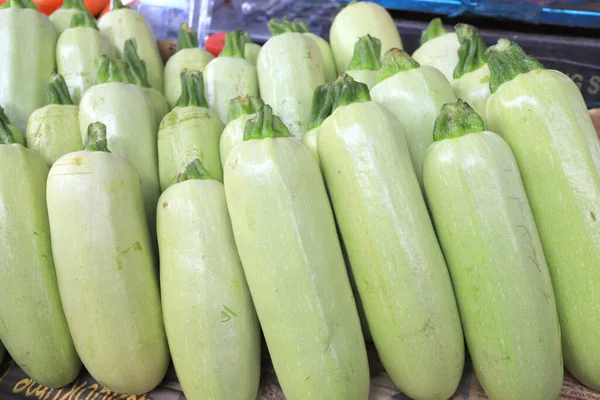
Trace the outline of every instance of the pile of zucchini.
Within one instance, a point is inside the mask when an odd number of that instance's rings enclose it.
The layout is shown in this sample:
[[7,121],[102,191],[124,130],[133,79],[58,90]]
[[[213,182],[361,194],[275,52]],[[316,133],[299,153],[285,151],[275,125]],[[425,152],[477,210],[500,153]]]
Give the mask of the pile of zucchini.
[[331,25],[330,43],[309,32],[307,24],[287,19],[269,21],[272,36],[261,48],[242,29],[227,33],[225,47],[217,58],[198,47],[197,33],[182,24],[175,53],[164,66],[150,27],[141,15],[114,0],[111,11],[96,22],[79,0],[72,0],[51,19],[40,14],[29,0],[9,0],[0,10],[0,55],[5,62],[0,74],[0,339],[15,362],[38,383],[57,389],[74,381],[83,365],[97,381],[113,391],[129,395],[149,392],[162,381],[171,359],[188,400],[254,400],[259,386],[263,337],[285,396],[290,399],[367,400],[370,392],[370,375],[365,340],[372,341],[392,381],[411,399],[446,400],[456,392],[468,352],[484,391],[494,400],[554,400],[560,395],[564,367],[585,385],[600,391],[600,144],[579,89],[565,74],[545,68],[507,38],[488,48],[475,27],[460,23],[449,33],[436,18],[423,33],[421,47],[409,56],[389,13],[373,2],[353,2],[341,10]]

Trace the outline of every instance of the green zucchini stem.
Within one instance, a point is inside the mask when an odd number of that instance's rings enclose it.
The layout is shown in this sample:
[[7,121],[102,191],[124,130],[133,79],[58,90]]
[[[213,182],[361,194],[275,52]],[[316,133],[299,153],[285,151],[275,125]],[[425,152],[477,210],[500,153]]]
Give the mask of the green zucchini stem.
[[456,102],[444,104],[434,124],[433,137],[436,142],[444,139],[460,137],[467,134],[485,131],[485,124],[483,120],[473,109],[469,104],[458,98]]
[[33,9],[37,11],[38,9],[37,7],[32,1],[28,0],[7,0],[5,3],[0,6],[0,9],[13,8],[28,8]]
[[501,38],[496,45],[491,46],[485,53],[488,58],[488,64],[490,71],[490,90],[493,94],[503,83],[511,80],[520,74],[529,72],[533,70],[544,69],[543,65],[539,62],[525,53],[519,45],[505,38]]
[[110,2],[111,6],[110,8],[111,12],[113,10],[123,9],[128,8],[119,0],[111,0]]
[[70,28],[83,27],[91,28],[98,30],[94,17],[86,10],[83,12],[74,14],[70,22]]
[[236,31],[228,32],[226,35],[224,48],[219,55],[219,57],[229,57],[244,58],[245,51],[245,47],[246,43],[251,43],[250,37],[248,33],[242,30],[234,30]]
[[358,40],[355,44],[353,55],[348,70],[379,70],[381,67],[380,57],[381,59],[381,42],[378,38],[374,38],[368,34],[358,39]]
[[53,74],[51,77],[50,82],[46,84],[46,95],[48,104],[65,105],[72,105],[74,104],[71,97],[66,83],[62,75],[58,74]]
[[5,118],[0,118],[0,144],[15,144],[16,142],[7,122],[3,119]]
[[109,82],[132,83],[133,78],[126,62],[122,60],[112,60],[105,55],[102,55],[99,61],[98,71],[96,77],[96,84],[109,83]]
[[263,100],[257,96],[239,96],[229,101],[228,116],[228,121],[232,121],[238,118],[242,115],[249,114],[255,114],[258,110],[264,106]]
[[134,38],[130,38],[125,41],[124,46],[124,59],[128,66],[132,79],[133,83],[143,88],[150,88],[151,86],[148,80],[147,75],[147,70],[145,62],[141,60],[137,52],[137,43]]
[[465,24],[457,24],[455,28],[460,45],[458,52],[459,60],[453,72],[453,78],[457,79],[468,73],[475,71],[487,63],[487,57],[485,54],[487,47],[478,29],[471,25]]
[[110,63],[110,59],[107,55],[102,55],[99,60],[98,65],[98,69],[96,75],[96,84],[99,84],[104,83],[108,81],[108,72]]
[[261,109],[257,111],[256,116],[250,119],[246,123],[243,138],[244,141],[256,139],[290,137],[291,135],[288,129],[278,116],[273,115],[273,109],[268,105],[264,105]]
[[401,49],[394,48],[387,51],[384,56],[381,69],[376,74],[376,82],[378,83],[397,74],[397,73],[407,71],[415,68],[419,68],[420,64],[416,61],[405,51]]
[[208,108],[208,104],[204,95],[204,86],[202,72],[193,70],[184,69],[180,75],[182,89],[181,94],[176,106],[183,107],[194,106]]
[[420,46],[427,42],[433,39],[441,36],[449,32],[443,27],[442,22],[440,18],[434,18],[430,23],[426,29],[422,31],[420,41]]
[[84,145],[84,149],[87,151],[94,151],[111,152],[108,148],[107,137],[107,131],[106,127],[103,123],[99,122],[95,122],[88,125],[87,133]]
[[187,23],[181,23],[178,33],[177,51],[184,49],[191,48],[199,48],[199,43],[197,35],[197,32],[190,28]]
[[76,9],[82,11],[89,12],[85,6],[84,1],[82,0],[64,0],[63,4],[61,8],[64,9]]
[[4,121],[7,125],[10,125],[10,121],[7,115],[6,115],[4,107],[0,106],[0,120]]
[[312,100],[311,113],[309,117],[308,128],[309,131],[320,126],[323,122],[332,112],[333,103],[332,100],[332,93],[330,90],[330,84],[326,84],[317,87],[314,92]]
[[276,36],[283,33],[293,32],[300,33],[309,33],[308,25],[302,21],[290,21],[286,15],[283,19],[279,19],[273,18],[268,22],[268,28],[272,36]]
[[211,174],[207,171],[202,163],[199,158],[195,158],[195,159],[186,165],[183,171],[178,174],[176,180],[177,183],[193,179],[208,180],[214,179]]

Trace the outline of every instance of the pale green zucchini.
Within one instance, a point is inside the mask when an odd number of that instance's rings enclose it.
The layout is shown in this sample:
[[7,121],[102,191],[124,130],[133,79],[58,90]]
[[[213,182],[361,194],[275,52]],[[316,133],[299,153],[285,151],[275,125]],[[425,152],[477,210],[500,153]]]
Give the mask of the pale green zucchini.
[[150,86],[147,75],[147,70],[145,62],[139,58],[137,51],[137,42],[132,38],[125,41],[123,53],[124,53],[124,58],[129,68],[133,83],[142,88],[146,94],[149,101],[153,109],[156,121],[156,125],[159,126],[163,118],[169,111],[169,107],[162,93]]
[[58,35],[51,21],[44,15],[31,8],[22,0],[12,0],[5,4],[8,8],[0,8],[0,58],[3,62],[0,71],[0,103],[13,124],[21,131],[25,131],[27,121],[32,112],[45,105],[45,85],[55,68],[55,52]]
[[3,107],[1,105],[0,108],[0,119],[2,119],[7,125],[16,143],[23,145],[21,146],[26,146],[26,141],[24,136],[22,132],[16,127],[10,123],[10,121],[6,115]]
[[164,67],[162,59],[159,53],[156,41],[151,28],[149,24],[141,14],[124,6],[120,0],[111,0],[111,11],[104,15],[98,22],[98,26],[100,30],[110,41],[119,52],[121,57],[124,57],[123,50],[126,39],[134,38],[137,42],[139,56],[146,64],[148,72],[148,79],[152,87],[162,93],[164,89]]
[[89,14],[88,10],[85,7],[83,0],[64,0],[62,6],[53,12],[49,17],[53,24],[58,34],[60,35],[71,26],[72,18],[77,15],[82,15]]
[[[0,119],[0,199],[4,211],[0,215],[0,277],[0,339],[15,361],[27,375],[42,385],[57,388],[70,384],[78,375],[81,363],[75,350],[61,303],[54,266],[46,201],[46,179],[48,175],[48,168],[40,156],[16,143],[6,123]],[[0,360],[5,350],[1,349]]]
[[229,107],[228,123],[223,130],[220,140],[220,158],[222,166],[225,164],[228,154],[234,146],[243,141],[243,136],[246,124],[248,120],[254,117],[256,112],[265,104],[259,97],[253,96],[240,97],[230,100]]
[[335,17],[330,29],[330,40],[331,46],[337,67],[337,71],[346,71],[352,59],[355,45],[357,39],[368,34],[380,40],[383,53],[387,52],[390,48],[403,48],[401,38],[393,19],[387,10],[380,5],[373,2],[366,1],[362,2],[353,2],[344,7]]
[[559,396],[563,380],[563,369],[560,330],[552,285],[539,236],[514,156],[505,141],[495,133],[486,131],[483,119],[466,103],[459,101],[444,106],[436,122],[434,132],[435,141],[428,150],[424,165],[424,182],[429,205],[452,278],[468,348],[479,381],[491,399],[556,400]]
[[289,131],[278,117],[274,117],[270,106],[265,105],[247,125],[243,141],[232,149],[225,166],[225,190],[235,238],[244,270],[273,364],[286,398],[292,400],[328,399],[333,400],[365,400],[369,394],[369,370],[364,341],[358,316],[337,235],[333,216],[318,166],[308,149],[299,141],[291,137]]
[[115,58],[117,54],[116,50],[107,38],[102,35],[98,29],[92,16],[88,13],[78,12],[71,22],[71,26],[62,33],[58,39],[56,51],[56,60],[58,73],[64,77],[74,103],[78,105],[84,92],[95,84],[95,79],[100,58],[103,54],[111,58]]
[[456,32],[448,33],[443,26],[440,18],[435,18],[430,23],[427,29],[422,32],[421,39],[421,46],[412,54],[412,58],[421,65],[434,67],[443,73],[448,81],[452,83],[454,70],[459,61],[458,52],[460,45]]
[[65,81],[61,75],[53,74],[51,80],[46,89],[47,93],[48,105],[33,112],[28,121],[27,127],[28,147],[39,154],[49,167],[59,158],[68,153],[81,150],[83,146],[79,124],[79,107],[73,104]]
[[47,188],[48,210],[57,277],[65,313],[77,351],[86,368],[96,380],[113,391],[126,394],[140,394],[148,392],[158,385],[165,375],[169,362],[169,356],[161,309],[158,283],[149,230],[146,222],[140,179],[135,167],[123,157],[111,153],[107,147],[106,127],[99,122],[90,125],[85,150],[67,154],[56,161],[49,172]]
[[260,50],[257,67],[261,99],[273,108],[275,114],[281,118],[294,137],[301,140],[306,132],[313,92],[319,86],[325,83],[325,77],[322,57],[316,42],[305,35],[297,32],[286,32],[270,38]]
[[256,67],[259,52],[260,52],[261,47],[260,45],[255,43],[247,42],[244,47],[244,58],[248,61],[255,67]]
[[397,49],[392,49],[385,55],[382,68],[377,75],[377,84],[372,88],[371,93],[373,101],[386,107],[396,115],[399,128],[404,134],[408,143],[410,154],[417,177],[422,187],[422,167],[424,156],[429,146],[433,142],[432,131],[435,120],[443,104],[454,101],[455,97],[451,85],[439,70],[429,66],[421,66],[404,51]]
[[181,74],[182,95],[177,106],[165,116],[159,127],[158,136],[158,156],[160,187],[162,191],[166,190],[174,181],[178,174],[191,159],[199,158],[211,175],[218,181],[223,181],[223,175],[220,157],[220,137],[224,127],[218,115],[209,109],[204,94],[202,72],[184,70]]
[[487,101],[490,95],[489,82],[490,73],[485,52],[487,47],[484,42],[477,28],[466,24],[457,24],[456,31],[460,45],[458,52],[459,61],[454,70],[453,75],[452,87],[456,97],[466,102],[485,120],[485,112]]
[[520,169],[547,260],[555,293],[562,334],[563,354],[566,367],[580,382],[600,391],[600,341],[597,336],[600,329],[600,303],[590,299],[596,299],[600,290],[600,251],[600,226],[597,221],[600,211],[600,143],[580,91],[569,77],[557,71],[543,69],[540,63],[525,54],[517,44],[502,39],[488,50],[489,58],[491,95],[487,102],[486,117],[488,128],[501,135],[511,147]]
[[169,346],[179,381],[188,400],[255,400],[260,378],[260,361],[261,337],[260,328],[234,240],[223,184],[213,179],[196,158],[178,178],[177,183],[169,187],[160,197],[157,213],[157,229],[160,254],[160,277],[163,311]]
[[157,126],[152,106],[142,88],[130,83],[130,75],[124,62],[119,60],[110,60],[102,55],[97,78],[97,85],[89,88],[81,99],[79,114],[79,128],[84,142],[88,125],[98,120],[107,126],[108,147],[114,152],[128,159],[137,169],[141,182],[144,199],[144,205],[150,229],[154,238],[156,205],[160,194],[157,153]]
[[318,141],[318,153],[328,190],[373,340],[386,370],[393,381],[404,394],[413,399],[448,399],[453,395],[461,378],[464,361],[464,344],[459,316],[450,278],[410,159],[408,147],[396,117],[382,106],[371,101],[366,85],[356,82],[345,73],[331,86],[329,94],[332,98],[331,115],[319,126]]
[[350,75],[354,80],[366,84],[369,90],[376,84],[376,73],[381,67],[381,44],[380,40],[367,34],[364,36],[359,38],[355,44],[353,56],[348,67],[346,74]]
[[208,63],[214,58],[212,54],[204,50],[199,48],[197,33],[189,27],[186,23],[182,23],[179,29],[176,53],[170,57],[165,66],[164,75],[164,94],[170,109],[174,108],[181,94],[181,89],[180,74],[184,69],[195,70],[202,72]]
[[321,37],[309,31],[307,23],[300,21],[290,21],[287,16],[281,20],[273,18],[268,23],[269,32],[274,36],[287,32],[293,32],[302,33],[314,41],[319,48],[322,60],[326,83],[334,81],[337,77],[337,70],[331,47],[327,41]]
[[318,164],[320,168],[320,162],[318,156],[317,141],[318,131],[318,127],[316,128],[310,129],[305,135],[302,140],[303,143],[307,146],[311,153],[315,158],[318,163]]
[[249,40],[249,35],[245,32],[241,30],[226,33],[225,46],[218,57],[209,62],[202,73],[203,75],[206,97],[207,102],[210,108],[218,114],[223,124],[228,123],[228,115],[229,101],[240,96],[259,96],[257,72],[253,64],[244,58],[244,46]]

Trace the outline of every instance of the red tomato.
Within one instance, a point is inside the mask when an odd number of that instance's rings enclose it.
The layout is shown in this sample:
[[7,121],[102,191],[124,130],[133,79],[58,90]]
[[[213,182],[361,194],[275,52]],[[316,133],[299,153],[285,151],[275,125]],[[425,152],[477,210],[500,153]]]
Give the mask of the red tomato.
[[85,0],[84,3],[86,7],[90,12],[93,16],[97,16],[105,7],[109,6],[110,2],[109,0]]
[[61,7],[63,2],[62,0],[33,0],[32,2],[38,7],[38,11],[46,15],[49,15],[57,9]]
[[225,40],[226,32],[218,32],[208,37],[205,43],[205,49],[216,57],[220,54],[225,44]]

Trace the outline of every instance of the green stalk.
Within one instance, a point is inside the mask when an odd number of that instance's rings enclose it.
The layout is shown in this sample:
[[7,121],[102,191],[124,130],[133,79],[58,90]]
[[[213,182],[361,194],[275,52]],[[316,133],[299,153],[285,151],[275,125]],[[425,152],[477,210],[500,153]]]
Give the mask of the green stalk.
[[4,119],[0,117],[0,144],[15,144],[16,142],[12,133],[8,125]]
[[131,38],[125,41],[124,48],[124,59],[127,64],[130,73],[132,78],[133,83],[143,88],[150,88],[151,86],[148,80],[147,75],[147,70],[145,62],[141,60],[137,52],[137,44],[135,39]]
[[104,55],[100,59],[96,80],[96,84],[109,83],[109,82],[132,83],[132,77],[127,64],[122,60],[112,60]]
[[10,125],[10,121],[5,112],[5,110],[1,105],[0,108],[0,120],[4,121],[7,125]]
[[288,129],[278,116],[274,116],[272,108],[268,105],[264,105],[256,114],[254,118],[248,120],[245,127],[243,139],[244,141],[256,139],[275,138],[290,137],[291,135]]
[[458,52],[459,60],[453,72],[453,78],[457,79],[468,73],[475,71],[487,63],[487,57],[485,54],[487,47],[478,29],[471,25],[465,24],[457,24],[455,29],[457,34],[460,45]]
[[448,33],[448,31],[443,27],[442,22],[440,18],[436,18],[430,21],[429,27],[423,30],[421,34],[420,45],[422,45],[428,41]]
[[501,38],[496,45],[491,46],[485,53],[488,58],[488,64],[490,71],[490,90],[493,94],[503,83],[511,80],[520,74],[540,69],[544,69],[543,65],[539,62],[525,53],[519,45],[505,38]]
[[284,33],[292,32],[301,33],[305,33],[309,32],[308,26],[305,22],[301,21],[290,21],[286,15],[283,19],[279,19],[273,18],[268,22],[268,28],[273,37],[274,36]]
[[199,48],[199,43],[197,35],[197,32],[190,28],[187,23],[181,23],[178,34],[177,48],[176,51],[189,48]]
[[193,70],[184,69],[180,75],[182,90],[181,95],[176,105],[176,106],[183,107],[195,106],[199,107],[208,108],[208,105],[204,95],[204,86],[202,72]]
[[456,102],[444,104],[440,113],[436,119],[433,132],[434,141],[438,141],[450,138],[457,138],[467,134],[485,131],[485,125],[483,119],[470,107],[468,103],[464,102],[459,98]]
[[232,121],[238,118],[242,115],[249,114],[255,114],[258,110],[264,106],[264,101],[257,96],[239,96],[229,101],[228,117],[228,121]]
[[316,88],[313,94],[311,113],[309,117],[308,129],[309,131],[320,126],[323,122],[332,112],[333,105],[331,96],[332,94],[330,90],[330,84],[324,84]]
[[214,179],[210,173],[206,170],[199,158],[196,158],[188,164],[187,164],[184,170],[177,175],[176,181],[177,183],[193,179],[206,180],[210,180]]
[[394,48],[387,51],[383,58],[382,67],[376,74],[376,82],[378,83],[401,72],[407,71],[416,68],[420,67],[420,64],[416,61],[407,53],[401,49]]
[[59,74],[52,74],[50,82],[46,86],[47,104],[68,105],[74,105],[64,78]]
[[238,29],[232,32],[227,32],[225,40],[225,45],[223,49],[219,55],[219,57],[231,57],[244,58],[245,47],[246,43],[250,43],[251,42],[249,34],[247,32]]
[[95,122],[88,125],[87,133],[84,145],[84,150],[89,151],[99,151],[111,153],[108,148],[106,127],[103,123],[99,122]]
[[110,11],[115,10],[129,8],[123,4],[120,0],[111,0],[110,2],[111,6]]
[[1,7],[0,5],[0,9],[13,8],[28,8],[33,9],[37,11],[38,9],[36,5],[32,2],[29,0],[7,0]]
[[85,11],[73,15],[70,24],[70,28],[83,27],[90,28],[98,30],[94,17],[86,10]]
[[348,70],[379,70],[381,67],[380,57],[381,59],[381,42],[378,38],[374,38],[368,34],[360,38],[359,38],[354,47],[353,57],[352,58]]
[[63,4],[61,8],[64,9],[75,9],[86,12],[89,12],[85,6],[83,0],[64,0]]

